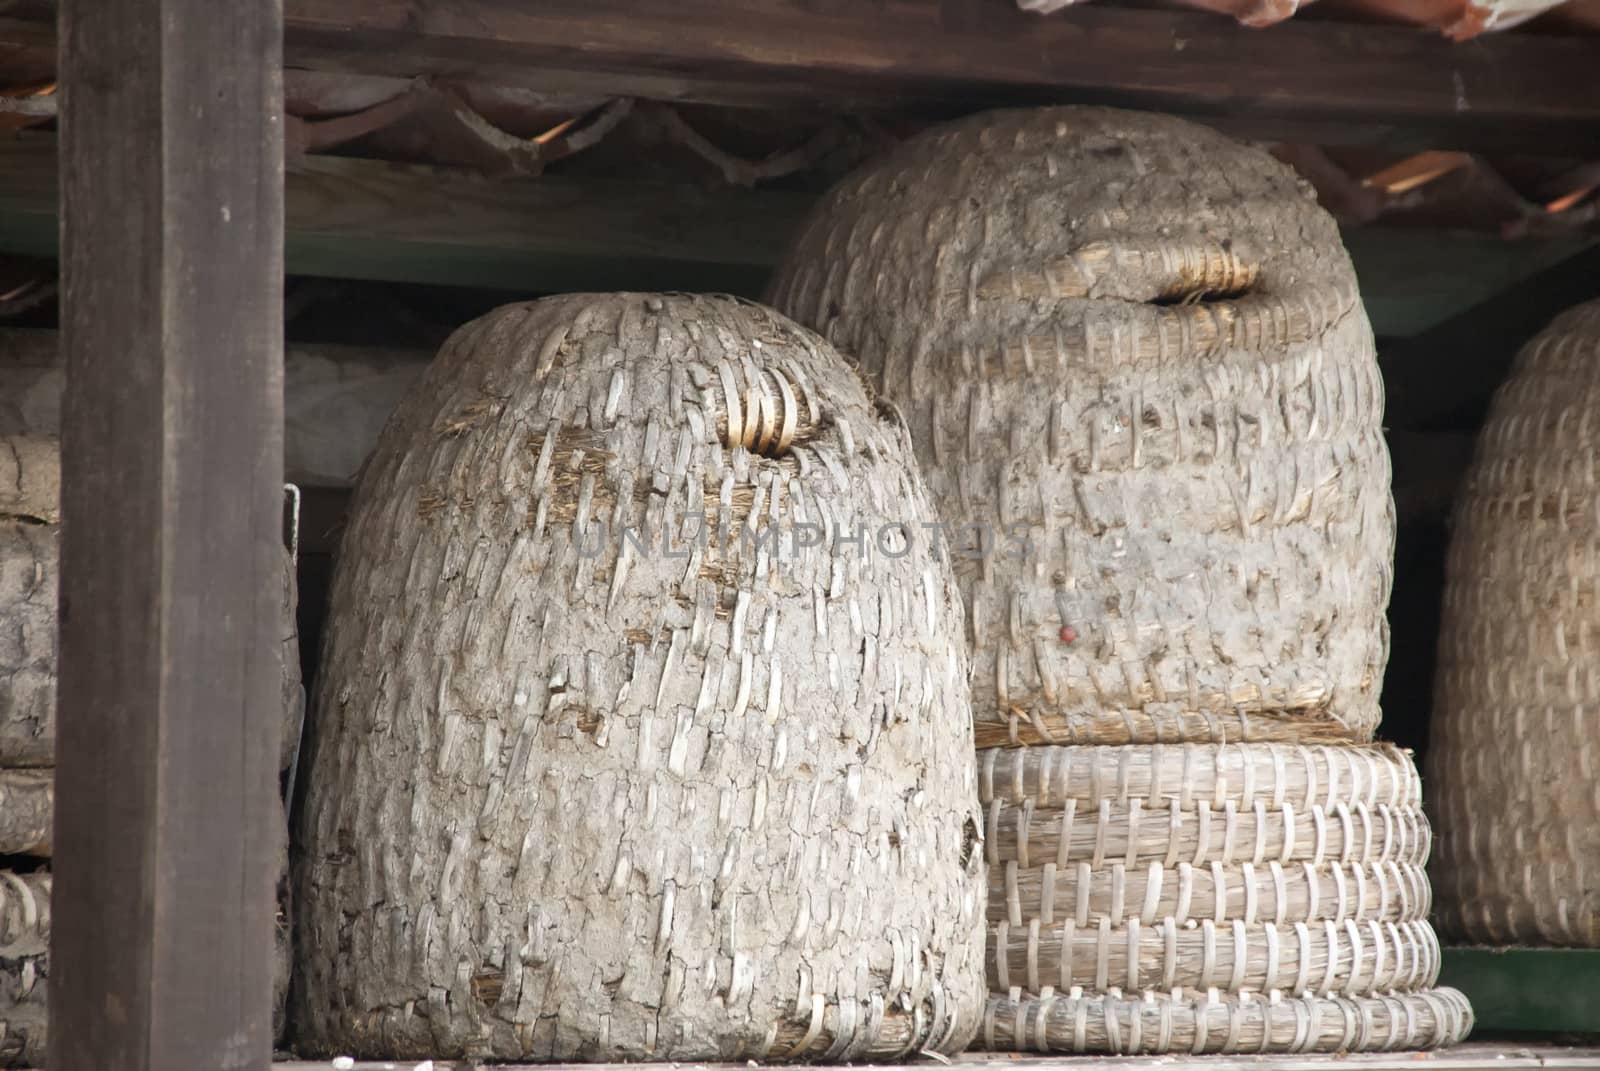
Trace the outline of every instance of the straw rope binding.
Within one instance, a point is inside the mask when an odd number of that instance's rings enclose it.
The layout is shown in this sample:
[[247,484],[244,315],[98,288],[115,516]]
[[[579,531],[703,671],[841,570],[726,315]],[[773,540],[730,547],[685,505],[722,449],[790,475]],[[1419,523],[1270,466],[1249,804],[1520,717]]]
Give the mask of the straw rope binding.
[[1595,487],[1600,428],[1600,300],[1564,312],[1523,348],[1491,407],[1457,503],[1446,579],[1428,763],[1441,836],[1432,868],[1441,931],[1475,943],[1600,947],[1600,597],[1600,496]]

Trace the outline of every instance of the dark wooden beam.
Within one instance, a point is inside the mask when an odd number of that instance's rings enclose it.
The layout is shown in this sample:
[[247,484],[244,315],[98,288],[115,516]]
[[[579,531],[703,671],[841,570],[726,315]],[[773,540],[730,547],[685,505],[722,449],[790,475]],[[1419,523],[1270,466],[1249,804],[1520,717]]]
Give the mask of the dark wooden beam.
[[1593,92],[1600,40],[1496,33],[1458,45],[1427,29],[1295,20],[1257,31],[1206,13],[1086,5],[1045,18],[1021,12],[1011,0],[679,0],[542,0],[537,5],[501,0],[287,0],[286,42],[291,64],[389,74],[459,76],[544,89],[761,106],[965,111],[1005,103],[1090,102],[1216,117],[1366,124],[1421,133],[1424,141],[1446,148],[1513,148],[1577,155],[1600,144],[1600,97]]
[[[590,290],[721,290],[755,298],[815,199],[811,194],[770,190],[708,189],[679,185],[543,177],[490,179],[456,170],[310,155],[290,161],[287,176],[287,267],[296,274],[503,289],[512,295]],[[1400,337],[1429,329],[1515,283],[1585,249],[1594,239],[1581,234],[1507,242],[1491,236],[1369,226],[1344,232],[1377,333]],[[56,247],[56,181],[52,137],[36,134],[0,141],[0,251],[52,256]]]
[[[494,288],[516,293],[625,289],[721,290],[755,296],[815,198],[803,193],[702,188],[673,184],[542,177],[495,179],[452,169],[323,156],[303,156],[290,160],[286,176],[288,270],[295,274]],[[55,256],[57,185],[54,137],[44,133],[0,139],[0,250],[39,256]]]
[[[286,50],[290,66],[406,77],[430,75],[588,95],[617,95],[740,106],[949,114],[1008,104],[1095,103],[1164,111],[1205,119],[1243,136],[1333,144],[1380,144],[1399,149],[1499,149],[1584,157],[1600,148],[1600,99],[1592,91],[1600,38],[1497,33],[1454,44],[1432,29],[1299,19],[1254,31],[1212,13],[1084,5],[1045,18],[1019,11],[1011,0],[639,0],[429,0],[286,0]],[[11,0],[0,16],[0,41],[47,42],[53,0]]]
[[280,629],[282,428],[282,201],[281,24],[278,0],[65,0],[61,7],[64,399],[62,546],[54,906],[50,974],[50,1067],[57,1071],[188,1068],[266,1069],[270,1065],[277,749],[281,725]]

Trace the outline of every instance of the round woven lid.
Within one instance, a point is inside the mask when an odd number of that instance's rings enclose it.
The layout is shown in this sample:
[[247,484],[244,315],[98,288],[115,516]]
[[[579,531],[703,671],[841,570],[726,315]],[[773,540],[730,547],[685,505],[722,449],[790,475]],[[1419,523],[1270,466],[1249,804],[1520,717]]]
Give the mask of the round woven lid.
[[1440,838],[1432,866],[1441,932],[1476,943],[1600,947],[1600,523],[1596,452],[1600,437],[1600,300],[1564,312],[1522,349],[1491,407],[1458,500],[1447,567],[1428,763]]
[[1220,995],[1216,993],[1147,993],[1141,997],[1071,994],[1023,998],[1017,995],[990,998],[978,1043],[992,1050],[1108,1054],[1352,1052],[1432,1049],[1461,1042],[1472,1029],[1473,1016],[1465,996],[1451,988],[1437,989],[1359,997],[1281,997],[1277,995]]

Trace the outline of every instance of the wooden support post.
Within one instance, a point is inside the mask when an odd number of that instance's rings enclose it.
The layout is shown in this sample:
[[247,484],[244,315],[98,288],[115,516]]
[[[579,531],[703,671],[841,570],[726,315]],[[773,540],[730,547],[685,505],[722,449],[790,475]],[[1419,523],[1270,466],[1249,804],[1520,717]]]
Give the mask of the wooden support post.
[[61,6],[64,398],[61,620],[50,1064],[54,1071],[177,1068],[266,1069],[270,1060],[276,751],[281,724],[278,638],[282,451],[282,221],[281,6],[278,0],[65,0]]

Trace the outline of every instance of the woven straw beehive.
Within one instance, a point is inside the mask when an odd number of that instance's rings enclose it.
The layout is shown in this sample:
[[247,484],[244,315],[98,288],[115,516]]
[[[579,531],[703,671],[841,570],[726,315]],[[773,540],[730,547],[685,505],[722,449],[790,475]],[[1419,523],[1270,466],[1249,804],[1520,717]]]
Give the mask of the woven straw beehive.
[[[358,485],[333,590],[297,875],[300,964],[295,1017],[302,1046],[318,1052],[543,1059],[881,1058],[964,1047],[982,1016],[983,866],[959,598],[948,568],[925,541],[900,538],[933,516],[902,425],[821,340],[761,307],[717,297],[580,294],[501,309],[459,330],[391,419]],[[861,542],[800,551],[786,534],[802,523]],[[722,538],[748,525],[779,542]]]
[[1524,347],[1492,404],[1456,508],[1447,572],[1428,763],[1441,835],[1433,868],[1442,931],[1478,943],[1600,947],[1600,723],[1600,665],[1595,657],[1600,644],[1600,496],[1595,489],[1595,447],[1600,435],[1600,300],[1566,311]]
[[1393,536],[1388,459],[1380,428],[1382,392],[1370,329],[1335,224],[1286,166],[1208,130],[1166,117],[1095,109],[1051,109],[986,114],[915,137],[826,197],[775,279],[773,304],[853,355],[905,413],[936,503],[964,547],[982,527],[992,553],[958,553],[956,565],[970,621],[978,743],[1125,743],[1172,739],[1369,739],[1377,723]]

